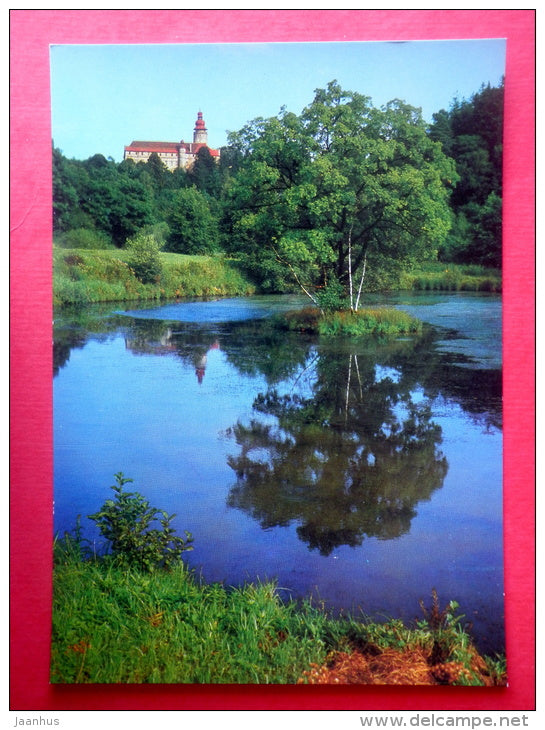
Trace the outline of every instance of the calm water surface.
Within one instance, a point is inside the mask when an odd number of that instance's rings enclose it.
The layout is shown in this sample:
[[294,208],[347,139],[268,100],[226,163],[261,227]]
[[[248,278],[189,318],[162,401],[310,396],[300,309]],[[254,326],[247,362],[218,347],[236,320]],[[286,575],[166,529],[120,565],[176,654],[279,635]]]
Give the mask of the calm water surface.
[[[312,596],[329,607],[379,617],[421,618],[419,599],[429,604],[432,587],[437,589],[442,604],[457,599],[483,651],[503,651],[501,363],[501,299],[494,295],[441,294],[437,295],[400,294],[368,300],[403,308],[428,323],[423,336],[393,340],[330,339],[280,332],[271,327],[269,314],[305,304],[299,297],[258,297],[201,302],[186,302],[123,311],[102,307],[57,311],[55,329],[54,428],[55,454],[55,530],[72,530],[78,514],[87,517],[109,497],[114,473],[122,471],[154,506],[176,513],[175,527],[193,532],[195,548],[186,559],[208,580],[237,586],[247,580],[275,578],[287,597]],[[101,546],[92,522],[83,519],[86,535]]]

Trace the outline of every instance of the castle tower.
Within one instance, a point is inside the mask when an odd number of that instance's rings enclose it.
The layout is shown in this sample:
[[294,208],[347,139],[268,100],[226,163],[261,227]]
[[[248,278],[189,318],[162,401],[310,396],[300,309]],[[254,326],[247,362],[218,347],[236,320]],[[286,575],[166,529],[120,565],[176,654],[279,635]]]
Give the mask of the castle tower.
[[207,145],[207,131],[203,117],[202,113],[203,112],[199,111],[194,131],[193,140],[195,144],[199,143]]

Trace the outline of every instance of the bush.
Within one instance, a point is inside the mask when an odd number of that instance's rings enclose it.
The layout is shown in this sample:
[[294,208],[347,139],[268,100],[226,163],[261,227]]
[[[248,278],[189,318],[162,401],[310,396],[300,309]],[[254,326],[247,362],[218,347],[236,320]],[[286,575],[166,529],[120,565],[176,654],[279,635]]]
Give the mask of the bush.
[[159,281],[162,271],[162,265],[159,252],[159,245],[156,239],[153,235],[140,233],[133,238],[127,241],[127,248],[131,254],[127,263],[133,271],[135,276],[144,284],[155,283]]
[[316,297],[318,307],[325,312],[330,312],[342,310],[348,305],[343,286],[336,279],[332,279],[323,289],[317,292]]
[[[98,526],[102,535],[111,542],[111,553],[123,563],[129,566],[149,571],[158,568],[170,568],[181,560],[181,554],[185,551],[192,550],[192,535],[186,531],[186,540],[178,536],[170,525],[175,516],[150,506],[149,502],[137,492],[127,492],[123,490],[123,485],[134,480],[125,478],[122,472],[115,475],[117,483],[111,487],[115,494],[115,500],[109,499],[104,503],[99,512],[89,516]],[[159,522],[161,529],[151,527],[154,522]]]

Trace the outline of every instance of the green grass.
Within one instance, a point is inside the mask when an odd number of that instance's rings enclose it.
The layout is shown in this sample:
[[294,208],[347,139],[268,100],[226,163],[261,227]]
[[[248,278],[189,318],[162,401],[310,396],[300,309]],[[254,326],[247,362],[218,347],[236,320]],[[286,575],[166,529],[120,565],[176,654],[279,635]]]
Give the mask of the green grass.
[[[195,256],[160,252],[162,273],[156,282],[145,284],[138,280],[129,266],[131,252],[123,249],[53,248],[53,290],[55,304],[72,304],[122,301],[171,299],[181,297],[240,296],[255,293],[255,288],[244,276],[233,261],[223,256]],[[432,291],[449,291],[500,292],[502,287],[500,271],[479,266],[449,264],[432,262],[422,265],[419,269],[402,275],[396,288],[403,290]]]
[[[306,680],[305,675],[311,665],[325,665],[334,652],[372,646],[376,652],[389,648],[431,647],[439,638],[446,650],[445,660],[458,661],[468,668],[462,683],[482,685],[483,679],[471,670],[476,654],[469,637],[454,620],[439,633],[424,619],[411,630],[398,620],[376,623],[349,617],[331,618],[321,607],[305,602],[283,601],[275,583],[249,583],[240,588],[226,587],[219,583],[205,584],[181,562],[172,569],[147,572],[129,568],[110,557],[83,560],[75,540],[64,538],[55,544],[51,678],[52,683],[272,683],[291,684]],[[490,676],[501,678],[501,659],[489,660]]]
[[112,301],[157,300],[191,296],[246,295],[254,292],[254,288],[237,269],[234,263],[221,256],[188,256],[170,253],[161,253],[162,272],[156,283],[144,284],[136,278],[128,263],[131,253],[123,249],[95,250],[54,248],[53,255],[54,274],[53,279],[54,304],[92,303]]
[[253,584],[227,590],[221,584],[203,585],[181,564],[170,572],[158,571],[148,574],[115,566],[106,562],[72,562],[55,567],[51,681],[55,682],[138,683],[295,683],[311,661],[322,662],[328,652],[323,634],[326,617],[310,607],[297,611],[294,604],[283,605],[273,584]]
[[299,311],[288,312],[277,319],[279,325],[293,331],[315,332],[325,336],[345,335],[350,337],[372,335],[395,335],[421,333],[422,329],[422,324],[419,320],[400,310],[389,308],[367,308],[354,312],[348,311],[328,312],[322,313],[316,308],[305,308]]

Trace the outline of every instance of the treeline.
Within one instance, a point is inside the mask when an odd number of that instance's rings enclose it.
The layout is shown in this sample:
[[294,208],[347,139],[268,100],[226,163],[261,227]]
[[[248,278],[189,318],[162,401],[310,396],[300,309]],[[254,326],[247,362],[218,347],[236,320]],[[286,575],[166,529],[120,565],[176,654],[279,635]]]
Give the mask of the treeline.
[[220,165],[216,165],[207,148],[201,148],[192,171],[180,170],[169,172],[156,153],[152,154],[147,162],[136,164],[131,158],[118,164],[98,153],[85,161],[66,159],[60,150],[53,148],[53,221],[55,241],[64,247],[91,248],[124,247],[128,239],[143,230],[156,236],[166,250],[189,254],[212,253],[220,249],[219,225],[222,214],[222,190],[230,173],[226,163],[229,157],[227,150]]
[[467,101],[455,100],[448,111],[442,110],[433,115],[433,122],[430,128],[430,138],[440,142],[446,154],[455,160],[459,179],[452,193],[450,202],[454,215],[454,222],[441,253],[444,260],[466,263],[476,263],[501,268],[503,124],[504,83],[497,87],[484,86]]
[[53,212],[55,244],[67,248],[123,248],[139,234],[154,240],[163,251],[187,254],[225,253],[237,257],[262,290],[280,291],[295,283],[311,292],[319,290],[330,298],[351,294],[353,304],[365,276],[367,286],[387,285],[390,278],[424,259],[501,266],[501,194],[503,87],[483,87],[468,100],[454,101],[450,109],[437,112],[430,126],[425,124],[419,110],[397,100],[377,110],[365,95],[342,90],[335,81],[316,91],[313,101],[299,116],[282,109],[277,117],[255,119],[231,136],[218,165],[205,148],[201,149],[192,169],[169,172],[155,153],[143,164],[128,160],[118,163],[98,153],[85,161],[66,158],[59,149],[53,149]]

